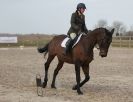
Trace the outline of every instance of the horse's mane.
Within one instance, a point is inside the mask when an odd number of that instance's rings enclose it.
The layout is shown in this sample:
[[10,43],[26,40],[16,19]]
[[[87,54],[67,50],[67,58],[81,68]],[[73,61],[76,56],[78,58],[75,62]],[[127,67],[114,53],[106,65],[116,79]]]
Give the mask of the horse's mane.
[[95,32],[102,32],[103,31],[107,32],[109,31],[105,28],[101,27],[99,28],[97,28],[92,31]]
[[93,30],[90,30],[87,35],[88,37],[92,35],[93,34],[99,34],[100,31],[101,33],[104,32],[109,32],[106,28],[100,27],[101,28],[97,28]]

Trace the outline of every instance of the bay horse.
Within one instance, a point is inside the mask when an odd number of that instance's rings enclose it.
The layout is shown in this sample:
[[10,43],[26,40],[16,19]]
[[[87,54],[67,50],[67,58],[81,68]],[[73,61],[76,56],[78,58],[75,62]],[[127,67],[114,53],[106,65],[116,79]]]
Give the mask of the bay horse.
[[[45,74],[44,81],[42,86],[44,89],[47,85],[48,77],[48,72],[49,66],[51,62],[54,58],[56,55],[58,59],[58,64],[54,71],[53,78],[51,86],[51,88],[56,88],[55,83],[56,77],[59,71],[63,66],[64,62],[71,64],[74,64],[75,66],[76,80],[77,84],[75,86],[74,84],[73,90],[77,90],[78,95],[79,94],[83,94],[81,90],[80,91],[80,87],[84,85],[88,80],[89,82],[90,77],[89,72],[89,64],[93,59],[93,50],[96,44],[99,46],[99,55],[102,57],[106,57],[108,52],[109,47],[112,41],[112,37],[114,30],[113,28],[111,31],[110,31],[105,28],[97,28],[95,29],[87,34],[88,35],[83,35],[77,45],[73,48],[69,54],[65,55],[63,54],[65,50],[64,49],[61,45],[62,42],[66,36],[67,35],[59,35],[55,36],[52,40],[43,47],[42,48],[38,48],[38,52],[41,53],[45,53],[45,56],[48,52],[48,57],[46,62],[45,65]],[[81,66],[84,73],[85,77],[85,78],[81,83],[80,81],[80,68]]]

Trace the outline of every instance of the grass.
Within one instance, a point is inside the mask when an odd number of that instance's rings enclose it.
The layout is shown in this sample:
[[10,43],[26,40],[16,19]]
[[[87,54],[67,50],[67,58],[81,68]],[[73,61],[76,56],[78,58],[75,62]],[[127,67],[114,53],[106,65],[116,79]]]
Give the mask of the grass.
[[7,43],[9,44],[3,43],[4,44],[0,43],[0,47],[11,47],[26,46],[28,47],[33,46],[41,46],[49,42],[54,36],[52,35],[18,35],[18,43]]
[[[9,43],[7,44],[2,44],[1,42],[0,47],[11,47],[26,46],[28,47],[33,46],[42,46],[49,42],[54,36],[55,35],[36,35],[32,34],[30,35],[18,35],[18,43],[14,44]],[[133,41],[132,39],[129,43],[129,39],[126,38],[125,40],[125,38],[121,40],[117,38],[114,38],[111,45],[115,47],[132,47],[133,49]]]

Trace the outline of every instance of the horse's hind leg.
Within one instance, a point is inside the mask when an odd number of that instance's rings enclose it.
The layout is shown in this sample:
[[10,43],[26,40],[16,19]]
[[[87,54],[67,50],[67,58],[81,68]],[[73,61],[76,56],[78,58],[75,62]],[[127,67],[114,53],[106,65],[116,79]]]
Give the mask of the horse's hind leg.
[[55,83],[56,77],[59,71],[62,67],[64,63],[65,62],[59,61],[57,66],[55,70],[54,69],[53,80],[52,81],[51,88],[56,88]]
[[[81,87],[88,81],[89,81],[90,78],[89,73],[89,65],[83,65],[82,67],[83,73],[84,71],[85,79],[78,85]],[[76,90],[77,89],[77,85],[76,84],[73,88],[73,90]]]
[[47,86],[48,76],[48,72],[49,66],[51,62],[54,58],[56,56],[52,55],[49,55],[47,60],[44,66],[45,66],[45,75],[43,85],[42,87],[45,88]]

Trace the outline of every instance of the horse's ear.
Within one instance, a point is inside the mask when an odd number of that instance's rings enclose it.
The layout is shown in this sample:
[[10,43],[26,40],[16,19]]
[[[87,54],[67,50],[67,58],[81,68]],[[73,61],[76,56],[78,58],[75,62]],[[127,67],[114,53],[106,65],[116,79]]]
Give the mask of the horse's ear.
[[113,28],[111,31],[112,36],[113,34],[115,29]]

